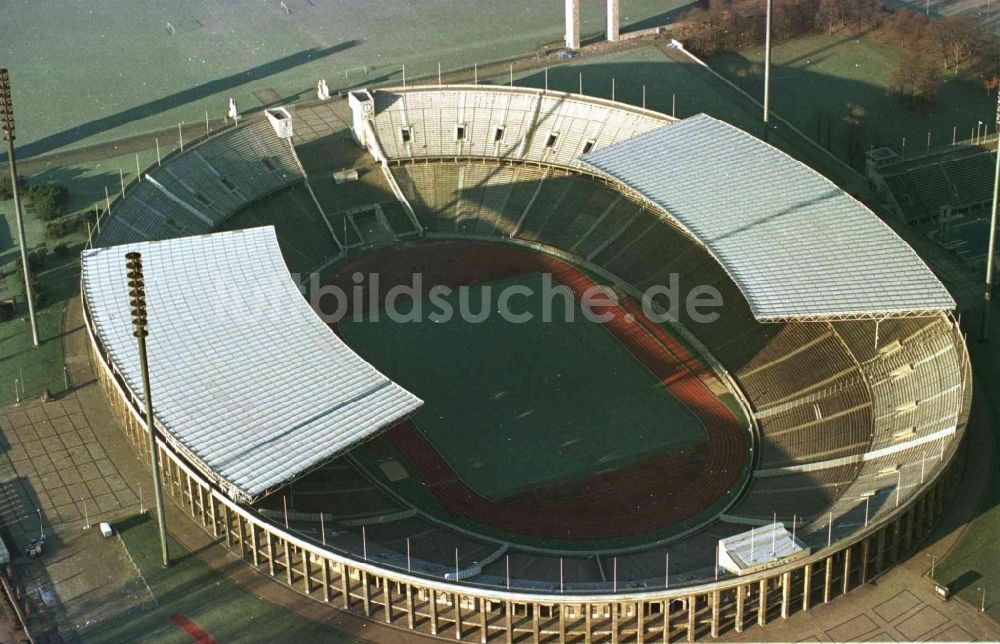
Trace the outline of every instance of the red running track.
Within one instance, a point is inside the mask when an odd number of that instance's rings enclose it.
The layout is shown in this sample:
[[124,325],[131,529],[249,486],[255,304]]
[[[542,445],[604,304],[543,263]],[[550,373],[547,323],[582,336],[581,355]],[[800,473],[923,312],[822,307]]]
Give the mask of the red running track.
[[[411,421],[390,428],[385,435],[449,513],[509,532],[543,538],[583,539],[631,536],[661,529],[692,519],[714,504],[738,482],[748,453],[747,432],[731,411],[708,388],[702,379],[713,375],[660,326],[648,320],[637,303],[619,294],[619,305],[604,309],[611,317],[604,326],[681,402],[702,419],[708,435],[707,440],[573,482],[544,487],[497,501],[484,498],[465,484]],[[578,298],[598,284],[573,265],[542,253],[500,244],[456,242],[437,242],[418,244],[369,256],[339,272],[341,285],[346,285],[353,271],[379,272],[381,294],[394,284],[409,283],[414,270],[423,272],[425,289],[436,284],[454,285],[486,282],[523,273],[550,272],[555,280],[570,287]]]
[[195,622],[191,620],[181,613],[174,613],[170,615],[170,619],[193,640],[199,644],[216,644],[216,640],[206,632]]

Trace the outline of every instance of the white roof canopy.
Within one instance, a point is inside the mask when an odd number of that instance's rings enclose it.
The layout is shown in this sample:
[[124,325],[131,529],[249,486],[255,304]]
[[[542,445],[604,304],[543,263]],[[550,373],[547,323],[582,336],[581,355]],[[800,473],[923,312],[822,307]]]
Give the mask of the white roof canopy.
[[954,300],[916,253],[871,211],[821,175],[782,152],[735,127],[703,114],[619,142],[582,157],[583,162],[659,207],[707,248],[741,289],[758,321],[928,314],[955,309]]
[[136,400],[143,401],[137,345],[132,333],[124,255],[132,250],[142,253],[149,321],[148,347],[154,415],[167,440],[187,455],[194,465],[213,477],[228,495],[250,502],[357,444],[417,409],[423,402],[387,378],[349,349],[313,311],[292,280],[282,259],[273,226],[83,251],[83,291],[98,339]]
[[746,574],[777,565],[793,559],[808,555],[810,550],[803,546],[781,523],[774,523],[719,540],[719,566],[723,569],[738,575]]

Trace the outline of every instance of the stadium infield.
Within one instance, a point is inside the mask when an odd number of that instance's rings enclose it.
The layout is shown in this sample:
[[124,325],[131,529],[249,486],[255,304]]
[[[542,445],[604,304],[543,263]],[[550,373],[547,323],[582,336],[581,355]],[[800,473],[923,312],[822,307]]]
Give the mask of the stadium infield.
[[[426,401],[412,420],[466,484],[489,499],[499,500],[521,492],[583,478],[594,471],[616,469],[658,452],[677,449],[706,439],[703,424],[602,325],[584,319],[580,301],[569,295],[568,317],[558,304],[551,322],[544,321],[543,275],[534,273],[467,287],[467,298],[454,291],[444,301],[458,312],[462,300],[468,300],[466,313],[492,312],[480,323],[461,313],[448,321],[392,322],[383,311],[368,313],[362,322],[346,321],[340,325],[345,340],[369,361],[384,368],[390,377]],[[511,312],[532,316],[529,322],[515,324],[497,315],[496,297],[507,288],[530,294],[512,299]],[[410,302],[399,312],[411,314],[417,306]],[[425,298],[419,306],[428,311],[432,302]]]
[[[692,527],[735,498],[748,466],[746,426],[706,383],[715,376],[661,327],[644,322],[640,306],[622,297],[619,306],[596,310],[609,313],[606,325],[582,318],[580,297],[596,283],[576,267],[542,254],[505,245],[437,242],[382,253],[342,270],[335,282],[377,265],[382,293],[419,267],[425,291],[435,284],[467,285],[467,310],[477,312],[489,288],[495,313],[501,287],[528,287],[537,295],[512,298],[512,313],[534,312],[532,321],[515,325],[494,314],[481,323],[464,321],[392,322],[366,302],[364,321],[349,318],[337,328],[353,349],[426,401],[413,418],[352,454],[371,476],[410,504],[445,521],[465,520],[509,534],[549,539],[612,539],[657,533],[660,537]],[[563,320],[563,298],[555,296],[555,322],[543,322],[544,295],[541,272],[572,290],[573,323]],[[452,294],[456,311],[460,295]]]

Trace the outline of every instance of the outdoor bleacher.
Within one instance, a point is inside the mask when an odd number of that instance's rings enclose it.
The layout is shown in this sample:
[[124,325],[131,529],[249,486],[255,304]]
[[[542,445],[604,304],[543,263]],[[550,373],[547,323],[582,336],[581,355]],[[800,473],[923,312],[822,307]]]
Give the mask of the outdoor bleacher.
[[279,139],[267,121],[261,121],[234,128],[212,137],[181,154],[167,158],[162,165],[147,174],[130,188],[125,197],[112,204],[110,216],[102,218],[100,234],[95,235],[95,245],[112,245],[134,241],[162,239],[210,232],[239,210],[273,192],[302,181],[304,177],[289,141]]
[[939,217],[942,206],[950,206],[954,215],[985,206],[992,200],[993,174],[996,160],[994,154],[974,148],[945,153],[892,165],[881,169],[880,176],[905,219],[912,222],[930,221]]
[[380,90],[374,92],[376,117],[373,122],[378,141],[387,156],[392,159],[431,157],[471,157],[514,158],[558,165],[579,166],[579,155],[672,122],[669,117],[623,104],[561,93],[519,88],[480,87],[438,89],[417,88],[404,91]]
[[220,225],[217,230],[237,230],[271,224],[276,229],[283,256],[291,272],[304,275],[314,270],[338,252],[339,248],[331,234],[330,226],[316,205],[304,184],[298,183],[264,197],[243,208]]

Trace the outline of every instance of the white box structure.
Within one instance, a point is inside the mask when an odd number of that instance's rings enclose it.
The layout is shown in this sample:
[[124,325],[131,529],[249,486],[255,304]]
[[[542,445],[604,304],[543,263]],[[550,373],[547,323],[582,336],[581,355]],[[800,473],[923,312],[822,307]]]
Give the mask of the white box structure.
[[774,523],[719,540],[719,566],[724,570],[740,576],[761,571],[805,557],[810,554],[810,549],[794,538],[781,523]]
[[351,91],[348,96],[348,101],[353,115],[351,130],[353,137],[358,144],[363,147],[367,147],[370,128],[369,123],[374,117],[375,110],[374,99],[371,93],[366,89]]
[[267,117],[278,137],[284,139],[291,139],[293,135],[292,117],[288,110],[283,107],[271,108],[265,110]]

